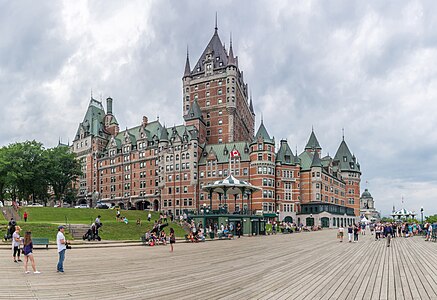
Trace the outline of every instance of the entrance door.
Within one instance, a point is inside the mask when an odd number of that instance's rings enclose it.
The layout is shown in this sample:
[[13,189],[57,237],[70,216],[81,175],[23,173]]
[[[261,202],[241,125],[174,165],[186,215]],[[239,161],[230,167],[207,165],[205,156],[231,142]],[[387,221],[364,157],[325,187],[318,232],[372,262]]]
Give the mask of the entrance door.
[[329,226],[329,218],[327,217],[323,217],[322,216],[321,221],[322,228],[328,228]]
[[306,226],[314,226],[314,218],[309,217],[307,218],[306,219]]

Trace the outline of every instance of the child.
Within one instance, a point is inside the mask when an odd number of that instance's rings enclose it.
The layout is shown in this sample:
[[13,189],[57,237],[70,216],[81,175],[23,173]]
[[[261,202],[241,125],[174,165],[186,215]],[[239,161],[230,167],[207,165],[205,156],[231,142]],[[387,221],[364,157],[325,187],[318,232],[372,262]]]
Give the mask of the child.
[[30,259],[33,271],[34,271],[34,274],[40,274],[40,272],[36,270],[35,262],[34,259],[32,251],[33,251],[33,246],[31,236],[31,231],[30,233],[29,231],[25,233],[24,242],[23,253],[25,256],[25,260],[24,265],[25,273],[28,274],[29,272],[27,267],[28,265],[28,260]]

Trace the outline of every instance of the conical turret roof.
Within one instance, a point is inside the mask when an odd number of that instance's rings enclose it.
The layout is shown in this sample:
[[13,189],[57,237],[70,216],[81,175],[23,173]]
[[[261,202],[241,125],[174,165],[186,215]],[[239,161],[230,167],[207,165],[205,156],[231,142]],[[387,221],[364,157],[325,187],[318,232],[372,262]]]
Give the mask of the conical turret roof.
[[320,150],[322,149],[315,135],[314,130],[312,130],[310,137],[305,147],[305,150],[310,149],[315,149]]
[[279,162],[283,164],[295,164],[295,157],[293,153],[286,140],[281,140],[280,147],[276,156],[276,162]]
[[355,171],[359,172],[359,166],[356,164],[355,159],[349,149],[346,143],[343,139],[335,155],[334,160],[338,161],[340,170],[345,171]]
[[185,66],[184,77],[189,77],[191,74],[191,70],[190,66],[189,57],[188,48],[187,50],[186,64]]
[[263,123],[263,121],[261,121],[261,123],[257,132],[255,136],[255,138],[254,142],[258,141],[259,137],[260,138],[266,142],[273,143],[274,145],[274,140],[271,138],[270,137]]
[[319,155],[317,151],[315,151],[313,157],[311,165],[311,167],[322,167],[322,161],[320,159]]
[[195,119],[199,119],[203,120],[202,113],[199,105],[197,101],[197,99],[195,99],[192,104],[187,114],[187,115],[184,116],[185,121],[193,120]]

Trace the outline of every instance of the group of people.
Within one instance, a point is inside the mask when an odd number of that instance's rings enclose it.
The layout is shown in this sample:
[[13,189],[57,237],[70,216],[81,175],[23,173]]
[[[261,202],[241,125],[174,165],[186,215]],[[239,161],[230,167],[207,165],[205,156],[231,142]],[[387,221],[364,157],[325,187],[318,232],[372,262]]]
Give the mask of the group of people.
[[[167,236],[164,230],[163,230],[167,225],[168,227],[168,223],[163,223],[161,218],[160,220],[156,221],[155,222],[153,227],[151,230],[146,232],[144,237],[145,241],[146,244],[150,246],[160,245],[167,245]],[[175,243],[175,233],[173,228],[171,227],[169,232],[168,241],[170,244],[170,252],[173,252],[173,246]]]
[[[33,253],[33,248],[32,235],[31,231],[25,231],[24,237],[20,237],[21,227],[17,225],[15,221],[11,219],[10,223],[14,224],[13,229],[14,231],[12,235],[12,255],[14,263],[18,263],[22,262],[21,257],[21,253],[24,257],[24,270],[25,274],[29,274],[28,266],[29,260],[34,274],[40,274],[41,272],[37,270],[36,265],[35,259]],[[58,259],[57,268],[57,272],[64,273],[63,263],[65,259],[65,252],[67,248],[68,243],[65,237],[64,233],[65,229],[63,225],[58,227],[57,239]]]
[[[380,222],[378,223],[372,223],[368,225],[364,224],[352,224],[347,227],[348,239],[349,242],[358,242],[358,238],[360,231],[363,236],[365,233],[367,228],[369,228],[371,235],[375,235],[375,240],[378,241],[383,238],[385,238],[387,243],[387,247],[390,247],[391,239],[398,237],[402,237],[406,238],[421,234],[424,230],[426,235],[425,240],[427,241],[431,240],[433,227],[432,224],[426,223],[423,227],[419,224],[415,223],[405,223],[388,222],[384,223]],[[344,226],[340,226],[338,229],[337,237],[342,243],[345,230]]]

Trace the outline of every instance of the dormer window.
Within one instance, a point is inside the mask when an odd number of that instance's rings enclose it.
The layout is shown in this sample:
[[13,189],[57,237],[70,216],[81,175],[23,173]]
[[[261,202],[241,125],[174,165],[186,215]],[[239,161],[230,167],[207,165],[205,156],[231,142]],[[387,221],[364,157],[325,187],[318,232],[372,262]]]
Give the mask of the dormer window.
[[212,69],[212,65],[211,64],[207,64],[206,66],[206,70],[209,71],[213,70]]
[[216,57],[216,61],[219,61],[220,58],[218,57]]

